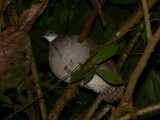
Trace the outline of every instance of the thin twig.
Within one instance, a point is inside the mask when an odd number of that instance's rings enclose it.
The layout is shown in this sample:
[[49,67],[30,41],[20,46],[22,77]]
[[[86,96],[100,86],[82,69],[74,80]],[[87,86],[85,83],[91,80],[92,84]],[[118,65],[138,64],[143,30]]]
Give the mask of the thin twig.
[[102,117],[107,114],[112,107],[112,105],[111,105],[107,103],[105,105],[101,107],[97,112],[96,110],[96,114],[95,112],[91,119],[92,120],[101,120]]
[[[140,21],[143,16],[143,10],[141,6],[140,9],[139,7],[136,13],[135,11],[135,13],[132,17],[128,19],[128,21],[123,24],[116,32],[114,36],[107,42],[103,45],[105,46],[108,45],[114,42],[115,42],[123,36],[136,24]],[[157,2],[159,1],[157,0],[149,0],[148,3],[148,7],[149,9]]]
[[121,68],[124,64],[128,56],[133,48],[137,42],[139,37],[141,34],[141,32],[144,27],[143,23],[140,28],[139,28],[137,33],[132,37],[125,49],[124,52],[120,57],[117,63],[117,64],[119,68],[120,70]]
[[[25,102],[20,92],[16,86],[16,89],[20,98],[21,104],[23,106],[25,106]],[[29,114],[29,110],[28,112],[29,109],[25,109],[25,111],[27,114],[28,118],[30,118]]]
[[129,79],[129,83],[128,83],[126,91],[120,103],[120,104],[116,110],[112,112],[111,119],[112,120],[117,120],[119,117],[122,111],[120,110],[125,106],[123,105],[127,105],[128,101],[132,99],[132,95],[138,79],[143,70],[147,64],[147,62],[150,56],[153,51],[155,46],[156,46],[156,44],[160,38],[160,27],[159,27],[154,35],[151,40],[149,40],[144,52],[144,53],[141,58],[138,64],[135,69],[132,73]]
[[89,0],[92,2],[93,6],[97,11],[101,20],[103,26],[105,26],[105,23],[103,13],[101,9],[101,5],[99,4],[98,0]]
[[90,120],[92,116],[96,110],[99,106],[99,105],[103,99],[101,95],[99,93],[96,99],[89,109],[88,112],[85,117],[84,120]]
[[[96,17],[97,13],[97,9],[95,7],[92,11],[92,12],[90,16],[85,24],[84,29],[82,33],[77,41],[77,42],[82,43],[85,38],[87,37],[89,32]],[[99,4],[101,7],[105,4],[106,0],[99,0]]]
[[[137,110],[136,113],[133,114],[136,116],[141,116],[146,114],[149,113],[160,110],[160,103],[157,103],[159,104],[149,106],[140,110]],[[119,120],[127,120],[132,118],[132,115],[130,114],[126,114],[126,115],[120,118]]]
[[[35,98],[29,103],[25,105],[21,108],[19,109],[15,112],[4,119],[5,120],[6,120],[13,117],[15,115],[25,109],[31,105],[39,99],[37,96],[36,98]],[[57,85],[60,84],[61,81],[58,81],[56,84],[41,94],[43,95],[52,90],[55,88],[56,88]]]
[[[36,88],[37,94],[37,98],[40,99],[39,102],[40,109],[41,111],[42,119],[45,120],[46,120],[47,116],[47,115],[44,102],[43,98],[41,98],[42,96],[41,88],[39,84],[38,83],[39,81],[37,73],[36,64],[33,57],[32,58],[32,67],[31,65],[32,72],[34,79],[35,85],[37,89]],[[14,15],[10,16],[8,15],[12,25],[15,25],[17,23],[18,19],[18,15],[15,9],[13,12],[12,10],[13,14]],[[26,36],[28,42],[31,41],[29,37],[30,36]]]
[[35,86],[35,87],[39,89],[36,90],[37,96],[38,100],[39,98],[39,104],[42,117],[42,120],[46,120],[47,118],[47,114],[45,106],[44,99],[42,97],[42,93],[40,84],[37,83],[39,82],[38,73],[36,68],[36,64],[34,59],[32,56],[32,64],[31,68],[33,77],[34,78]]
[[148,10],[147,0],[141,0],[142,2],[143,9],[144,13],[145,22],[146,26],[147,38],[149,40],[151,40],[152,36],[151,28],[149,15]]
[[[107,43],[103,46],[102,47],[106,46],[116,41],[127,33],[131,27],[132,27],[140,21],[140,20],[143,16],[143,12],[142,8],[139,8],[137,12],[124,24],[120,28],[117,32],[119,31],[120,33],[120,35],[113,36]],[[75,92],[74,90],[66,89],[64,93],[61,96],[56,102],[55,109],[54,107],[51,113],[53,114],[50,114],[50,118],[52,118],[49,120],[53,120],[57,119],[60,113],[63,109],[64,107],[67,103],[69,101],[75,96]],[[95,55],[90,59],[88,63],[85,67],[85,69],[91,67],[96,64],[96,59],[97,55],[93,54]],[[95,17],[97,13],[95,9],[92,11],[93,15],[94,16],[90,16],[91,19],[90,18],[87,22],[88,22],[89,22],[89,20],[91,20],[91,23],[93,22]],[[149,1],[149,8],[150,8],[159,0],[151,0],[153,1]],[[78,86],[80,82],[72,85],[75,90]],[[87,32],[85,30],[87,30],[89,32],[88,29],[84,29],[83,33],[82,34],[86,35]],[[89,27],[87,23],[85,24],[85,28]],[[80,38],[84,35],[81,35],[79,39],[82,39]],[[93,24],[90,24],[89,25],[89,26],[91,25]],[[98,51],[97,49],[96,54]]]

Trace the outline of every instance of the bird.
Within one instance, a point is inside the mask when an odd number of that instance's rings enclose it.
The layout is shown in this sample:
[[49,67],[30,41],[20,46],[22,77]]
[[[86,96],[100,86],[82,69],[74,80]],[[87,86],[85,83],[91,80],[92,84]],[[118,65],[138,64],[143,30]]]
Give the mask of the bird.
[[[85,62],[92,53],[99,48],[99,45],[90,38],[86,37],[83,42],[84,43],[78,43],[77,41],[80,35],[61,35],[56,33],[51,30],[47,30],[42,37],[48,40],[49,42],[49,51],[48,55],[49,65],[51,69],[52,72],[60,79],[62,79],[68,76],[64,81],[64,82],[69,83],[71,77],[69,75],[75,70],[79,69],[81,65]],[[97,93],[100,93],[105,101],[109,103],[111,103],[115,102],[119,100],[123,94],[124,90],[124,86],[115,86],[111,85],[105,81],[99,76],[96,73],[93,78],[86,84],[85,85],[83,80],[80,84],[80,86],[92,90]],[[108,60],[99,66],[101,68],[106,70],[110,70],[120,76],[120,72],[117,67],[113,60]]]

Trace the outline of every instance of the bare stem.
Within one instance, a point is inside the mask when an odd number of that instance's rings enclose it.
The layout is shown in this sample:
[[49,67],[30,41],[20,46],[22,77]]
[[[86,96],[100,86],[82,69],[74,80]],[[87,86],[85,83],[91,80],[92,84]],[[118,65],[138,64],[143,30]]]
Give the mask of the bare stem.
[[145,22],[146,26],[147,38],[149,40],[151,40],[152,35],[151,28],[149,15],[148,10],[147,0],[141,0],[142,2],[143,9],[144,13]]
[[[150,106],[147,107],[140,110],[137,110],[135,114],[137,116],[145,115],[146,114],[151,112],[160,110],[160,103],[158,103],[158,104]],[[132,118],[132,115],[130,114],[126,114],[126,115],[120,118],[120,120],[127,120]]]
[[39,104],[42,117],[42,120],[46,120],[47,118],[47,114],[45,106],[44,99],[43,100],[42,95],[41,86],[38,84],[39,80],[38,75],[36,67],[36,64],[34,59],[32,56],[32,66],[31,67],[34,80],[36,89],[37,96],[39,100]]

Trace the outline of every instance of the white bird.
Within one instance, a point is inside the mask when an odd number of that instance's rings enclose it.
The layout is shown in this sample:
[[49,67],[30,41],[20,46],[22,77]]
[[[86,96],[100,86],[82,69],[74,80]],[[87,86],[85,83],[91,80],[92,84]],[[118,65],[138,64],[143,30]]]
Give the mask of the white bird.
[[[63,79],[66,76],[70,75],[75,69],[79,68],[80,64],[84,63],[87,58],[96,50],[99,48],[99,45],[95,43],[92,39],[88,38],[87,38],[82,42],[84,43],[77,43],[77,41],[79,37],[79,35],[59,35],[56,33],[52,31],[47,31],[42,37],[46,38],[50,43],[49,46],[49,54],[48,56],[49,60],[49,64],[52,71],[59,79]],[[83,80],[80,84],[80,86],[90,89],[96,92],[96,93],[100,93],[106,102],[112,103],[119,100],[123,94],[124,86],[113,86],[104,81],[101,77],[96,74],[95,74],[93,78],[86,84],[84,84]],[[112,60],[108,60],[101,65],[101,68],[109,70],[107,69],[109,69],[119,75],[120,75],[120,73],[115,64]],[[63,82],[67,82],[67,84],[70,80],[70,77],[69,77]]]

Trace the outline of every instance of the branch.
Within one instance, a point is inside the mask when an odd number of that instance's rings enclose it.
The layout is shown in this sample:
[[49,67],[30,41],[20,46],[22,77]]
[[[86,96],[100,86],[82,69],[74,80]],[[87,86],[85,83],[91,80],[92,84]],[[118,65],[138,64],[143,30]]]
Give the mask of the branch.
[[85,120],[90,120],[92,116],[96,110],[99,106],[99,105],[103,99],[101,95],[99,93],[96,99],[89,109],[84,119]]
[[[17,25],[13,26],[10,27],[3,31],[1,35],[1,44],[2,48],[0,48],[0,69],[0,76],[4,73],[7,67],[6,58],[7,56],[8,61],[10,62],[18,47],[22,44],[22,40],[25,38],[35,21],[42,13],[44,10],[48,2],[48,0],[43,0],[43,2],[36,4],[35,4],[31,6],[23,12],[23,13],[18,20]],[[6,56],[6,57],[3,55],[3,51],[4,49]],[[3,48],[3,50],[1,49]]]
[[[33,99],[27,104],[26,104],[21,108],[17,110],[17,111],[10,115],[6,118],[3,120],[8,120],[8,119],[13,117],[15,115],[28,107],[38,100],[38,97],[37,97]],[[52,90],[55,88],[56,88],[56,86],[62,81],[58,81],[57,83],[52,86],[52,87],[48,89],[44,92],[41,94],[43,95]]]
[[32,73],[34,80],[36,91],[37,98],[39,99],[39,105],[42,117],[42,120],[46,120],[47,118],[47,114],[45,106],[44,99],[42,97],[42,93],[40,84],[37,82],[39,82],[38,73],[36,68],[36,64],[34,59],[32,55],[32,66],[31,67]]
[[107,103],[108,104],[106,104],[99,109],[95,114],[94,112],[93,118],[92,116],[91,120],[100,120],[103,116],[107,114],[112,107],[112,106]]
[[[150,106],[147,107],[140,110],[137,110],[135,114],[134,112],[134,115],[139,116],[145,115],[145,114],[156,111],[160,110],[160,103],[158,103],[158,104]],[[132,115],[130,114],[126,114],[126,115],[120,118],[119,120],[127,120],[132,118]]]
[[127,102],[130,98],[131,99],[134,88],[136,84],[138,78],[143,70],[147,64],[147,62],[151,54],[154,50],[154,46],[155,47],[157,42],[160,38],[160,33],[159,35],[160,31],[160,26],[155,33],[152,39],[149,39],[143,55],[142,56],[137,66],[131,75],[129,79],[129,81],[126,92],[127,100],[126,98]]
[[[41,86],[38,84],[39,80],[37,71],[36,66],[35,60],[34,59],[32,55],[32,66],[31,66],[33,78],[34,78],[35,86],[37,94],[37,98],[39,99],[39,104],[42,117],[43,120],[46,120],[47,116],[46,110],[45,107],[44,101],[42,97],[42,95]],[[13,11],[11,10],[10,12],[12,13],[11,17],[10,15],[8,15],[11,22],[11,24],[12,26],[17,25],[18,17],[17,11],[13,9]],[[30,50],[31,48],[31,41],[28,35],[27,35],[25,39],[27,39],[28,44],[30,44]],[[9,14],[9,9],[7,13]],[[33,52],[31,51],[32,53],[31,54],[33,55]]]
[[103,13],[101,9],[101,5],[99,4],[98,0],[89,0],[92,2],[94,9],[96,9],[98,13],[101,20],[103,26],[105,26],[105,23]]
[[124,53],[122,53],[122,54],[118,60],[117,65],[120,70],[121,68],[124,64],[129,54],[137,42],[139,37],[140,36],[142,31],[144,27],[144,24],[141,24],[139,29],[138,30],[138,31],[131,39],[126,47],[124,51]]
[[151,40],[152,36],[151,28],[149,16],[147,4],[147,1],[145,0],[141,0],[142,2],[143,9],[144,13],[145,22],[146,26],[147,38],[149,40]]
[[[122,24],[123,25],[119,28],[115,34],[109,41],[104,44],[104,46],[108,45],[116,41],[126,34],[132,27],[140,21],[143,16],[143,10],[141,6],[140,8],[138,8],[137,12],[130,18],[128,19],[126,23]],[[157,0],[149,0],[148,3],[148,9],[149,9],[157,2],[159,1]]]
[[149,40],[144,52],[144,53],[141,58],[138,64],[135,69],[131,75],[129,79],[129,82],[125,93],[123,97],[122,98],[121,102],[117,109],[113,112],[112,111],[111,119],[113,120],[117,120],[119,117],[122,111],[121,110],[124,106],[125,105],[129,102],[128,101],[132,99],[132,95],[135,87],[136,85],[136,83],[141,73],[147,64],[147,62],[150,56],[153,51],[155,46],[156,46],[156,44],[160,38],[160,27],[159,27],[154,35],[151,40]]
[[[140,21],[143,16],[143,11],[141,7],[140,7],[136,13],[125,23],[118,29],[117,33],[121,33],[119,34],[114,36],[107,42],[106,42],[104,46],[101,47],[103,47],[108,45],[111,44],[111,43],[116,41],[127,33],[131,28],[132,27]],[[71,89],[66,89],[59,99],[56,102],[56,104],[51,113],[49,117],[50,117],[50,120],[56,120],[60,114],[60,113],[63,109],[64,107],[67,103],[68,102],[75,96],[75,91]],[[92,14],[88,20],[85,25],[85,28],[90,27],[91,27],[96,15],[97,15],[97,13],[95,9],[92,12]],[[97,55],[94,55],[89,61],[85,67],[84,69],[90,68],[91,67],[96,63],[96,59]],[[90,28],[88,29],[84,29],[84,30],[79,39],[80,41],[82,38],[82,41],[85,35],[86,37],[86,33],[88,34]],[[157,0],[150,0],[148,4],[149,8],[150,8],[157,2],[159,1]],[[78,86],[80,82],[74,84],[71,86],[75,89],[77,89]],[[103,2],[100,4],[104,4]]]
[[[85,38],[87,37],[90,30],[94,21],[97,14],[97,10],[95,7],[92,11],[91,15],[85,24],[84,29],[82,33],[77,41],[77,42],[82,43]],[[106,0],[99,0],[99,4],[101,7],[105,4]]]

